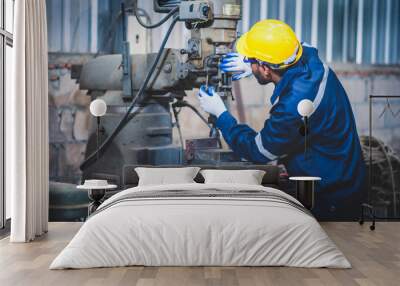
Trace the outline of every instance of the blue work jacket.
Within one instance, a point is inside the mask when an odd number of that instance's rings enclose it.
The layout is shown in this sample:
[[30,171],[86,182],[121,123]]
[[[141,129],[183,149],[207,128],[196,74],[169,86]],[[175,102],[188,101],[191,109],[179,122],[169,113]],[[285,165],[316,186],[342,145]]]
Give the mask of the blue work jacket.
[[[334,72],[319,60],[317,49],[303,45],[303,54],[299,62],[285,72],[282,78],[275,87],[271,100],[272,107],[269,118],[265,120],[264,126],[260,132],[255,131],[247,125],[237,123],[236,119],[227,111],[220,115],[217,121],[217,126],[221,131],[225,140],[234,152],[241,157],[256,163],[265,163],[276,160],[284,164],[290,176],[317,176],[323,179],[317,183],[316,190],[317,195],[316,212],[325,212],[336,208],[348,198],[361,193],[365,188],[365,182],[366,170],[352,109],[346,93]],[[300,134],[299,128],[303,123],[303,119],[297,111],[297,104],[304,99],[312,100],[315,109],[309,118],[309,133],[307,141],[307,161],[304,156],[304,143],[305,137]]]

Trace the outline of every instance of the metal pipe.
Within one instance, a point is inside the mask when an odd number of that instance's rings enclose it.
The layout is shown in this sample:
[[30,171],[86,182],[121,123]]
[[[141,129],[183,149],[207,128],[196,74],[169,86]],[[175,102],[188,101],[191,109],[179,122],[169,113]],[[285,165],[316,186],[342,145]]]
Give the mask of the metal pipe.
[[378,1],[373,1],[372,27],[371,46],[371,64],[375,64],[376,63],[377,47],[377,33],[378,5]]
[[364,0],[359,0],[358,4],[357,25],[357,36],[356,55],[356,62],[357,64],[361,64],[362,62],[363,42],[363,16],[364,4]]
[[308,131],[308,116],[305,116],[304,119],[304,131],[305,139],[304,143],[305,141],[304,148],[305,148],[304,151],[304,156],[305,162],[308,158],[307,153],[307,147]]
[[326,48],[326,61],[330,63],[331,62],[332,62],[333,39],[333,25],[334,5],[334,1],[332,0],[328,0],[327,17],[327,29]]
[[[100,131],[100,118],[98,115],[96,118],[97,123],[96,138],[96,150],[98,151],[99,147],[99,143]],[[96,155],[97,161],[99,158],[99,153],[100,152],[96,152],[97,157]]]
[[347,62],[348,58],[348,27],[349,9],[349,0],[345,0],[344,7],[344,14],[343,19],[344,17],[343,24],[343,33],[342,52],[342,60],[343,62]]
[[302,14],[303,2],[302,0],[298,0],[296,1],[295,16],[295,32],[299,41],[301,41],[302,35]]
[[263,20],[268,18],[268,0],[260,0],[260,20]]
[[286,1],[284,0],[280,0],[279,3],[279,18],[281,21],[285,21],[285,15]]
[[242,3],[243,7],[242,14],[242,33],[246,32],[249,30],[250,22],[250,0],[243,0]]
[[60,33],[63,38],[61,46],[61,50],[68,52],[70,47],[69,44],[71,41],[71,2],[69,1],[63,1],[61,6],[62,10],[63,10],[61,15],[62,15],[61,23],[62,27],[62,33]]
[[318,9],[319,1],[317,0],[313,0],[312,5],[312,17],[311,36],[311,44],[313,47],[317,47],[318,46],[317,41],[318,43]]
[[391,35],[390,31],[391,21],[391,12],[392,2],[391,0],[387,0],[386,5],[386,14],[385,33],[385,43],[384,58],[384,62],[385,64],[389,64],[390,60],[390,43]]
[[92,53],[96,53],[97,51],[97,43],[98,23],[98,0],[91,0],[91,33],[90,31],[91,37],[90,50]]
[[[400,47],[399,46],[399,32],[400,34],[399,27],[399,21],[394,21],[394,25],[392,28],[392,36],[393,34],[392,43],[392,50],[391,48],[392,54],[392,64],[399,63],[399,55],[398,55]],[[400,3],[399,1],[395,1],[393,4],[392,10],[397,11],[399,11]]]

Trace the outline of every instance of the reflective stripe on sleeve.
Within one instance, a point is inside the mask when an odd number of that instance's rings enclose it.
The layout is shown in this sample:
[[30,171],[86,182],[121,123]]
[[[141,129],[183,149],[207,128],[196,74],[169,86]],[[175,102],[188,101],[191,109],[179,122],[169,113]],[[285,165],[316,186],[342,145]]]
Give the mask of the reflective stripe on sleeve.
[[264,147],[262,143],[261,135],[262,134],[258,133],[255,138],[255,141],[258,149],[260,153],[270,160],[275,160],[279,157],[271,153],[267,150]]
[[324,74],[320,84],[319,87],[317,94],[313,102],[314,108],[312,112],[309,116],[310,117],[317,109],[320,104],[325,93],[326,86],[327,82],[327,78],[329,73],[329,68],[325,63],[324,66]]

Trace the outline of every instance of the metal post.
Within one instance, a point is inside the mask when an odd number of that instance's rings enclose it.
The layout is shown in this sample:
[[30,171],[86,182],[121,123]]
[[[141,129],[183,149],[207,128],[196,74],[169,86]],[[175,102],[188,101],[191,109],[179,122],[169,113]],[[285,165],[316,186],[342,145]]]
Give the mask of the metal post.
[[307,149],[308,127],[309,123],[308,125],[308,118],[306,115],[304,118],[304,133],[305,135],[304,156],[306,162],[308,157],[307,154]]
[[356,54],[356,62],[357,64],[361,64],[362,62],[363,42],[363,16],[364,4],[364,0],[359,0],[358,4],[357,25],[357,35]]
[[279,20],[284,21],[285,21],[285,13],[286,1],[284,0],[280,0],[279,3]]
[[90,50],[92,53],[96,53],[97,51],[97,45],[98,21],[98,0],[91,0],[91,7],[90,11],[91,15],[91,29],[90,33],[91,37]]
[[250,20],[249,21],[250,13],[250,0],[243,0],[242,3],[243,7],[242,8],[242,33],[244,33],[248,31],[249,30]]
[[70,46],[72,41],[71,36],[71,5],[72,5],[71,1],[63,1],[62,4],[62,12],[63,10],[61,17],[62,17],[61,21],[63,29],[63,33],[60,33],[62,38],[62,41],[61,50],[65,52],[70,52],[71,47]]
[[96,143],[96,150],[97,162],[99,159],[99,151],[98,153],[99,148],[99,144],[100,130],[100,117],[98,116],[96,117],[97,121]]
[[131,99],[133,95],[132,86],[131,62],[130,49],[130,45],[128,40],[127,39],[127,21],[125,11],[125,6],[123,1],[120,6],[121,13],[122,17],[121,16],[122,28],[122,39],[123,43],[122,62],[123,77],[122,82],[123,98],[126,99]]
[[371,46],[371,64],[375,64],[376,63],[377,43],[377,28],[378,8],[378,1],[373,1],[372,22],[372,27]]
[[313,47],[317,47],[318,37],[318,4],[319,4],[318,0],[313,0],[312,5],[312,17],[311,36],[311,44]]
[[268,18],[268,0],[260,0],[260,20],[263,20]]
[[302,34],[302,14],[303,2],[302,0],[298,0],[296,1],[295,14],[295,32],[297,36],[297,37],[301,42]]
[[385,43],[384,58],[384,62],[385,64],[389,64],[390,60],[390,40],[392,36],[393,38],[393,34],[390,33],[391,19],[391,12],[392,2],[391,0],[387,0],[386,5],[386,14],[385,33]]
[[327,62],[332,62],[333,39],[333,22],[334,6],[334,2],[333,0],[329,0],[328,2],[327,21],[327,29],[326,48],[326,58]]
[[[394,25],[392,27],[392,32],[391,34],[393,35],[392,42],[392,50],[391,48],[392,56],[391,54],[392,59],[391,63],[396,64],[394,63],[398,63],[399,57],[398,52],[399,54],[399,32],[400,34],[399,27],[399,21],[394,21]],[[393,3],[392,10],[397,11],[399,11],[400,6],[400,2],[398,1],[396,1]]]
[[343,29],[343,34],[342,53],[342,60],[343,62],[347,62],[348,58],[348,26],[349,4],[349,0],[345,0],[344,6],[344,10]]

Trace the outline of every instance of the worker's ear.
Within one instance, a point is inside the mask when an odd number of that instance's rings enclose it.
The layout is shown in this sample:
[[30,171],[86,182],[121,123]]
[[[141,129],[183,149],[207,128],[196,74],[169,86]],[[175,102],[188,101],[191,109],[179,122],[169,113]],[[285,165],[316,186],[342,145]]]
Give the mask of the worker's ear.
[[261,65],[259,71],[260,69],[260,71],[263,75],[263,76],[267,78],[271,78],[272,74],[272,69],[266,65]]

